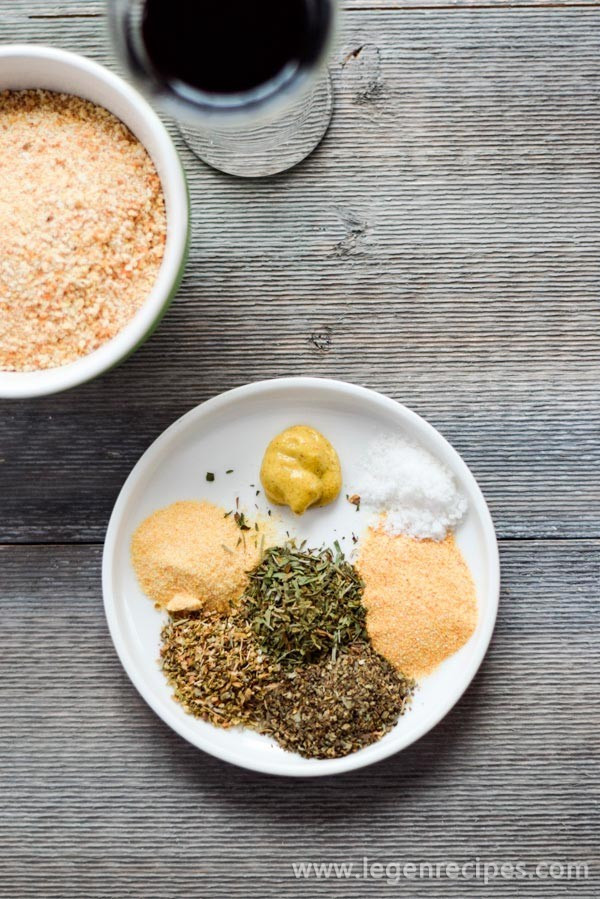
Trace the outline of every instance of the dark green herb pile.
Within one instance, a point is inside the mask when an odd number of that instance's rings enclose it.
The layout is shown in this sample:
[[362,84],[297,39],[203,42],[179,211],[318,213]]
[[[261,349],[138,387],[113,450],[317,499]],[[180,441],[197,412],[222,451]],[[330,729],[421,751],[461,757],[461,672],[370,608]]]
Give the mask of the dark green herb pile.
[[358,641],[364,642],[368,640],[365,623],[365,609],[362,603],[363,585],[353,566],[345,560],[338,543],[334,552],[328,549],[303,551],[290,547],[276,547],[268,549],[260,564],[251,574],[245,597],[246,615],[262,647],[272,660],[288,668],[319,662],[329,655],[335,660],[340,648]]
[[221,727],[242,724],[274,737],[285,748],[311,758],[338,758],[378,740],[394,726],[410,698],[414,685],[372,648],[366,631],[361,579],[335,543],[335,549],[307,550],[290,546],[270,548],[249,576],[249,585],[240,603],[227,616],[213,611],[174,615],[162,631],[162,669],[185,711]]
[[264,693],[264,730],[275,737],[284,748],[309,758],[334,758],[344,756],[377,741],[394,726],[405,708],[414,686],[367,643],[352,646],[335,660],[330,659],[325,665],[314,665],[287,672],[276,688]]

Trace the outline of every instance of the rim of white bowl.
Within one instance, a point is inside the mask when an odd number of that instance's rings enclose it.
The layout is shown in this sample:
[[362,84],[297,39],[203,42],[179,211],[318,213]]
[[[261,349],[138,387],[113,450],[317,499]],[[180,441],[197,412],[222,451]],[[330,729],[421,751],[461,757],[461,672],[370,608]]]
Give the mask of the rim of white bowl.
[[186,261],[189,237],[189,203],[187,185],[183,168],[173,141],[159,117],[139,92],[119,76],[100,64],[84,56],[57,48],[34,44],[7,44],[0,47],[0,60],[11,59],[45,60],[65,65],[65,69],[81,71],[94,78],[140,116],[152,132],[156,140],[155,152],[150,154],[157,168],[167,204],[167,238],[162,262],[154,286],[133,319],[112,339],[85,357],[63,366],[29,372],[12,372],[0,371],[0,397],[8,399],[23,399],[56,393],[76,386],[97,377],[122,361],[148,337],[173,298],[182,276]]
[[[474,476],[460,455],[436,428],[411,409],[383,394],[365,387],[334,379],[299,376],[265,380],[231,389],[196,406],[171,424],[146,450],[133,468],[120,491],[108,524],[103,552],[102,577],[104,608],[112,640],[122,665],[135,688],[158,716],[172,729],[191,744],[213,756],[242,768],[275,776],[304,777],[325,776],[347,772],[368,766],[396,754],[421,738],[440,722],[459,700],[472,681],[486,655],[495,625],[499,601],[500,583],[500,565],[496,534],[487,503]],[[367,399],[385,409],[398,411],[414,425],[417,431],[444,445],[461,477],[470,484],[475,498],[476,513],[481,522],[488,561],[489,584],[484,604],[485,610],[477,651],[466,666],[455,692],[409,733],[384,743],[378,742],[357,753],[333,760],[312,760],[310,769],[292,753],[283,765],[280,758],[276,765],[244,758],[243,754],[212,744],[200,734],[192,732],[192,726],[183,725],[173,712],[158,700],[140,673],[118,626],[113,581],[113,562],[122,513],[137,482],[168,441],[179,431],[184,430],[192,420],[199,419],[242,397],[250,398],[266,391],[282,392],[301,388],[335,390],[347,396]]]

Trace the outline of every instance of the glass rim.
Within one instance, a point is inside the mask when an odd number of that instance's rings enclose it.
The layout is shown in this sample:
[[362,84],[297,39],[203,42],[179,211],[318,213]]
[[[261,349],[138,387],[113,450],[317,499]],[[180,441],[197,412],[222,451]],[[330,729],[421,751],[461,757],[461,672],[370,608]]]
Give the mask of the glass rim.
[[150,61],[141,59],[138,49],[132,46],[128,38],[127,15],[133,0],[108,0],[109,23],[117,53],[129,73],[165,110],[174,116],[192,121],[199,115],[229,118],[234,115],[248,115],[257,110],[266,110],[302,93],[321,73],[330,57],[338,31],[340,14],[338,0],[321,0],[329,5],[330,16],[328,29],[317,56],[309,66],[300,68],[291,73],[283,70],[267,81],[246,91],[227,93],[213,93],[190,87],[188,98],[184,93],[172,90],[155,74]]

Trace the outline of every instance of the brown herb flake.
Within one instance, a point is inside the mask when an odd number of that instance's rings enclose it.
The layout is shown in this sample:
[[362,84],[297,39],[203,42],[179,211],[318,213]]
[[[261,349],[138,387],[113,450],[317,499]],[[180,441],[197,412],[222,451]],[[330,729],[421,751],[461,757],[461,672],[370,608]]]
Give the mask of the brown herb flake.
[[352,495],[347,495],[348,502],[356,506],[356,511],[360,511],[361,498],[357,493]]
[[251,529],[247,519],[243,512],[236,511],[234,515],[234,519],[239,528],[243,531],[247,531]]

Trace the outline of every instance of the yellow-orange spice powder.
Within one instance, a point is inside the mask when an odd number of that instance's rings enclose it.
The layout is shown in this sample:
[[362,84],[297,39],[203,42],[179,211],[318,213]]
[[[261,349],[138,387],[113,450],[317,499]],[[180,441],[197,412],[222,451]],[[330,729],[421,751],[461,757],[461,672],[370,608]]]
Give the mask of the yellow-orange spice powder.
[[231,603],[242,595],[248,581],[247,574],[259,562],[261,535],[255,530],[242,532],[230,515],[226,517],[224,509],[204,501],[180,501],[158,510],[144,520],[134,533],[131,545],[131,556],[134,569],[143,591],[159,605],[171,611],[195,610],[200,608],[227,611]]
[[363,601],[367,611],[367,628],[374,647],[407,676],[417,678],[429,674],[443,661],[463,646],[473,633],[477,622],[477,605],[475,587],[471,574],[451,534],[442,541],[420,540],[403,535],[391,536],[378,527],[370,529],[361,544],[356,566],[365,584]]

